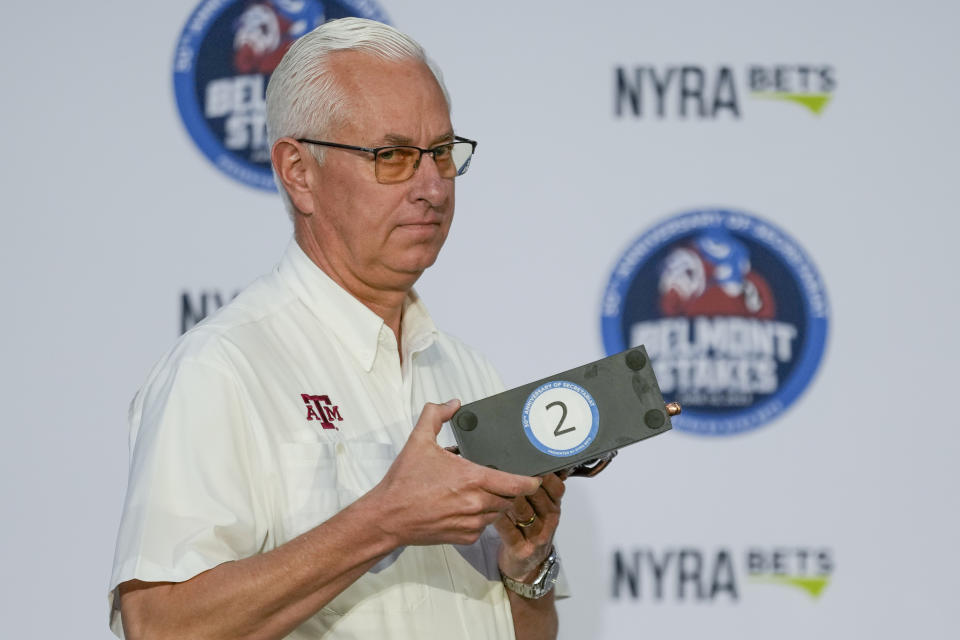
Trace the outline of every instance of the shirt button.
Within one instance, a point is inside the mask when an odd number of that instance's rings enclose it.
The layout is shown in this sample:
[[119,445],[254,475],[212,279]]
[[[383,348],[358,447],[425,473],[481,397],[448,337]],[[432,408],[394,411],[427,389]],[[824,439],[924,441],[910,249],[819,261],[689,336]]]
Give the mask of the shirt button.
[[343,455],[345,450],[343,443],[337,443],[335,448],[337,455]]

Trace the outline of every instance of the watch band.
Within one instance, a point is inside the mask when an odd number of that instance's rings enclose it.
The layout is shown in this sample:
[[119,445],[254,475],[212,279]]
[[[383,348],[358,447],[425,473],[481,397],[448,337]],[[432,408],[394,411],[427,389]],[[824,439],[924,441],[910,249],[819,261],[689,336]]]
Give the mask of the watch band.
[[559,557],[554,546],[550,552],[532,583],[525,583],[506,576],[501,572],[501,580],[506,588],[527,599],[540,599],[553,589],[558,579],[559,569]]

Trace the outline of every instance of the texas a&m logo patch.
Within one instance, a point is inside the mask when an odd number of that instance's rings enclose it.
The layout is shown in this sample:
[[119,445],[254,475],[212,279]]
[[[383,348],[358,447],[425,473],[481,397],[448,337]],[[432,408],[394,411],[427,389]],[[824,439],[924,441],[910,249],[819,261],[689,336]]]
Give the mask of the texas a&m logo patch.
[[317,395],[301,394],[301,397],[307,409],[306,420],[311,421],[318,420],[322,429],[339,429],[332,421],[343,421],[338,405],[333,405],[328,395]]

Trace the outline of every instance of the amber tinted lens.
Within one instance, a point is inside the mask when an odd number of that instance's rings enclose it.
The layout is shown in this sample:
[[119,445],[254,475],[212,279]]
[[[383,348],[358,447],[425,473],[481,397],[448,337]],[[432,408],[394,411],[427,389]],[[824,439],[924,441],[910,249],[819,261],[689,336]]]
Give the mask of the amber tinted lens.
[[[415,173],[420,155],[420,149],[413,147],[398,146],[383,149],[376,155],[376,177],[380,183],[388,184],[402,182],[410,178]],[[473,154],[473,144],[464,142],[456,142],[436,147],[431,150],[440,176],[446,178],[453,178],[466,172]]]
[[471,143],[456,142],[434,148],[434,156],[440,175],[445,178],[452,178],[463,174],[468,167],[473,151],[473,147]]
[[379,182],[384,183],[393,183],[405,181],[413,175],[420,153],[418,149],[409,147],[393,147],[379,151],[376,158],[376,175]]
[[451,144],[442,145],[434,148],[434,157],[440,176],[446,178],[451,178],[457,176],[457,171],[451,150],[455,146],[452,142]]

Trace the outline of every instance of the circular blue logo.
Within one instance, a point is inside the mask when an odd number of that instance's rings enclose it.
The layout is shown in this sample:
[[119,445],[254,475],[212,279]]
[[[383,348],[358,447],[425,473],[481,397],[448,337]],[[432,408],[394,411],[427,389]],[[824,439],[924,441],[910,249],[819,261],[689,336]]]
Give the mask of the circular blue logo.
[[529,395],[522,412],[522,422],[525,434],[531,443],[542,452],[555,457],[568,457],[582,452],[595,440],[599,426],[599,414],[596,402],[587,390],[572,382],[557,380],[541,385]]
[[818,369],[826,344],[829,310],[827,297],[820,275],[802,248],[781,229],[755,216],[732,210],[698,210],[670,217],[642,234],[625,252],[612,272],[602,303],[602,329],[605,351],[610,355],[643,344],[650,357],[665,399],[681,403],[684,413],[673,420],[675,429],[706,435],[728,435],[752,430],[773,420],[801,395]]
[[190,135],[203,154],[221,171],[244,184],[270,191],[276,190],[271,170],[269,142],[267,138],[265,92],[269,78],[287,50],[296,39],[328,20],[352,16],[388,23],[385,12],[372,0],[204,0],[193,12],[183,29],[176,48],[174,63],[174,89],[179,113]]

